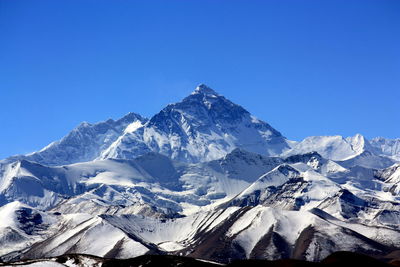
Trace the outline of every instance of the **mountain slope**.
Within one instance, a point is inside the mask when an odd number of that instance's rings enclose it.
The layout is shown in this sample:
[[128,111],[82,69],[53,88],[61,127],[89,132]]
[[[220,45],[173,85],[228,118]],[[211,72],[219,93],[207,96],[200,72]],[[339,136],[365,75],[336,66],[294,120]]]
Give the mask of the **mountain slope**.
[[292,143],[285,138],[267,123],[257,119],[242,107],[230,101],[204,85],[199,85],[194,92],[180,102],[169,105],[152,117],[149,121],[137,114],[131,113],[118,120],[109,120],[94,124],[84,122],[59,141],[54,142],[41,150],[27,155],[19,155],[11,157],[0,163],[6,163],[23,159],[49,166],[63,165],[99,159],[117,158],[124,159],[132,159],[150,152],[156,152],[167,156],[172,159],[185,162],[196,162],[214,160],[222,157],[236,148],[241,148],[248,151],[264,155],[278,155],[289,149]]
[[371,147],[367,140],[361,135],[358,134],[353,137],[344,138],[341,136],[313,136],[305,138],[304,140],[294,145],[292,149],[283,154],[287,156],[298,154],[303,154],[311,152],[318,152],[322,157],[333,160],[345,160],[351,158],[360,154],[367,149]]
[[248,151],[266,155],[278,155],[289,148],[289,143],[281,134],[266,123],[257,119],[240,106],[233,103],[206,86],[200,84],[193,93],[178,103],[168,105],[160,112],[154,116],[142,127],[132,132],[125,134],[106,150],[102,153],[101,158],[133,158],[145,152],[154,151],[165,155],[173,159],[186,162],[195,162],[212,160],[220,158],[236,148],[242,148]]
[[91,216],[80,214],[58,215],[50,230],[52,234],[27,248],[16,257],[24,259],[40,258],[59,255],[67,253],[84,253],[103,257],[128,258],[147,253],[185,255],[206,260],[227,263],[234,259],[256,258],[277,259],[285,257],[318,261],[335,251],[343,250],[381,255],[387,254],[392,248],[399,247],[400,234],[398,230],[382,227],[365,226],[341,221],[326,215],[321,211],[297,211],[285,210],[258,205],[254,207],[232,207],[193,214],[187,217],[163,220],[154,219],[131,215],[113,215]]
[[309,137],[298,143],[288,140],[266,123],[257,119],[240,106],[233,103],[206,86],[201,84],[193,93],[178,103],[170,104],[149,120],[132,113],[117,121],[111,120],[92,125],[84,122],[64,138],[35,153],[12,157],[0,162],[0,256],[3,260],[51,257],[71,253],[86,253],[104,257],[124,259],[148,253],[183,255],[225,263],[238,259],[271,259],[288,258],[320,260],[334,251],[345,250],[380,255],[400,249],[400,175],[396,140],[376,139],[369,141],[359,134],[352,137],[330,136]]
[[93,160],[99,156],[102,151],[110,146],[117,138],[123,134],[126,129],[138,127],[147,121],[146,119],[135,113],[130,113],[120,119],[115,121],[111,119],[106,121],[93,124],[85,122],[82,123],[59,141],[53,142],[41,150],[28,155],[18,155],[7,159],[7,162],[23,159],[32,161],[50,166],[70,164],[80,162]]
[[61,166],[47,166],[24,160],[18,161],[4,165],[0,182],[0,204],[5,204],[17,200],[28,205],[44,209],[53,208],[60,212],[69,213],[86,212],[92,214],[107,214],[124,213],[145,214],[149,216],[160,216],[164,214],[170,216],[180,213],[186,213],[219,201],[225,200],[239,193],[260,176],[276,167],[282,160],[271,157],[267,157],[236,149],[221,159],[209,162],[192,164],[176,162],[163,155],[153,152],[143,155],[132,160],[110,159],[79,163]]
[[400,139],[388,139],[380,137],[377,137],[370,140],[371,145],[377,149],[379,152],[380,150],[381,155],[389,156],[398,161],[400,161]]
[[375,145],[372,145],[364,136],[357,134],[354,136],[345,138],[341,136],[316,136],[308,137],[293,146],[291,149],[284,152],[282,156],[286,156],[316,152],[320,154],[324,158],[339,162],[344,166],[350,167],[357,166],[361,166],[369,168],[385,168],[393,164],[395,161],[383,153],[380,148]]

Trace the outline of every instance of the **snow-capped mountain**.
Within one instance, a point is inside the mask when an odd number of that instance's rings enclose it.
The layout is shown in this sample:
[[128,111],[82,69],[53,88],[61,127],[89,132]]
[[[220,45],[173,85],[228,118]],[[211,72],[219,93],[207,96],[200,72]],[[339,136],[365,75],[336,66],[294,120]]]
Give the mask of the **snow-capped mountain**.
[[341,136],[313,136],[305,138],[304,140],[294,145],[292,149],[285,152],[284,154],[287,155],[303,154],[315,151],[325,158],[333,160],[346,160],[354,157],[360,154],[366,150],[371,150],[371,146],[367,140],[361,134],[357,134],[354,136],[345,138]]
[[277,131],[268,124],[256,118],[243,108],[231,102],[205,85],[199,85],[193,93],[178,103],[170,104],[153,117],[142,127],[134,131],[127,132],[102,153],[101,158],[119,158],[130,159],[149,151],[158,152],[178,161],[193,162],[213,160],[222,157],[234,149],[239,148],[264,155],[277,155],[290,148],[289,142]]
[[[389,157],[382,152],[381,148],[371,144],[365,137],[357,133],[355,136],[345,138],[341,136],[316,136],[308,137],[296,144],[289,150],[286,151],[282,154],[285,156],[315,152],[319,153],[324,158],[336,161],[341,161],[342,165],[350,167],[353,166],[363,166],[369,168],[384,168],[391,165],[396,161],[391,157]],[[394,147],[395,150],[396,143],[391,143]],[[389,155],[393,156],[394,154]]]
[[19,155],[8,158],[7,162],[24,159],[47,165],[62,165],[98,159],[118,158],[123,159],[131,159],[149,152],[157,152],[178,161],[189,162],[207,161],[220,158],[236,148],[240,148],[264,155],[278,155],[289,149],[291,143],[276,130],[266,123],[256,118],[243,108],[220,95],[205,85],[199,85],[194,92],[180,102],[169,105],[148,120],[135,113],[131,113],[116,121],[110,119],[106,121],[94,124],[84,122],[59,141],[54,142],[37,152],[27,155]]
[[24,159],[51,166],[58,165],[70,164],[79,162],[90,161],[100,156],[101,152],[106,149],[126,131],[129,131],[130,129],[139,127],[148,120],[135,113],[130,113],[120,119],[115,121],[111,119],[106,121],[93,124],[85,122],[82,123],[63,138],[50,144],[41,150],[27,155],[18,155],[7,159],[8,162],[20,159]]
[[61,140],[31,154],[10,157],[0,162],[0,259],[7,260],[55,257],[65,254],[80,253],[109,258],[128,258],[146,254],[167,254],[182,255],[224,263],[236,259],[255,258],[277,259],[286,257],[317,261],[338,250],[354,251],[376,255],[384,255],[400,249],[400,169],[398,139],[391,140],[380,138],[369,140],[359,134],[352,137],[330,136],[309,137],[300,142],[289,141],[268,124],[254,117],[242,107],[231,102],[205,85],[199,85],[195,91],[178,103],[170,104],[148,120],[132,112],[118,121],[110,120],[94,124],[83,123]]
[[[236,258],[269,258],[292,257],[301,259],[318,260],[337,250],[346,250],[362,252],[373,251],[378,255],[399,247],[400,199],[391,188],[396,181],[390,177],[397,177],[397,166],[380,172],[361,167],[346,168],[315,153],[296,155],[285,158],[267,157],[237,149],[219,160],[195,164],[176,162],[161,154],[151,153],[132,160],[103,160],[56,167],[48,167],[25,161],[18,162],[8,186],[14,189],[5,192],[21,192],[20,196],[29,196],[32,186],[24,187],[25,183],[13,181],[21,178],[35,180],[44,188],[41,199],[36,196],[18,198],[19,202],[28,202],[47,211],[43,212],[23,204],[30,214],[39,214],[52,222],[50,226],[37,218],[35,229],[23,239],[18,239],[13,246],[18,247],[19,253],[8,249],[4,255],[3,259],[30,258],[55,256],[67,253],[82,253],[105,257],[128,258],[147,253],[188,255],[214,261],[226,262]],[[8,214],[18,214],[21,204],[16,205],[12,202],[4,206]],[[58,177],[61,187],[52,187],[49,176]],[[6,232],[19,232],[21,227],[12,222]],[[47,200],[47,194],[60,201],[39,203],[38,199]],[[10,236],[6,234],[3,240],[8,244]],[[219,245],[214,247],[216,240],[225,240]],[[103,245],[94,246],[98,242]]]
[[370,140],[371,145],[373,146],[383,155],[391,157],[397,160],[400,160],[400,139],[386,139],[381,137],[377,137]]

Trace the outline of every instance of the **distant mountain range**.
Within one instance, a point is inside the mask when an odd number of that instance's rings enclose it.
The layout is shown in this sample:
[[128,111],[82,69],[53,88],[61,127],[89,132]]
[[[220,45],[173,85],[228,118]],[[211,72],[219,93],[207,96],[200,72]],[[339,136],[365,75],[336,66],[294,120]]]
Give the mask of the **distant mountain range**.
[[5,261],[43,258],[78,253],[108,258],[125,259],[147,254],[160,255],[180,255],[227,264],[236,259],[267,259],[272,260],[286,258],[319,261],[336,251],[352,251],[379,257],[400,251],[400,139],[376,138],[369,140],[359,134],[352,137],[332,136],[313,136],[298,142],[289,140],[267,123],[253,116],[241,106],[233,103],[205,85],[199,85],[195,91],[178,103],[168,105],[149,120],[132,112],[117,121],[109,120],[94,124],[84,122],[60,140],[52,143],[41,150],[27,155],[15,155],[0,161],[0,258]]

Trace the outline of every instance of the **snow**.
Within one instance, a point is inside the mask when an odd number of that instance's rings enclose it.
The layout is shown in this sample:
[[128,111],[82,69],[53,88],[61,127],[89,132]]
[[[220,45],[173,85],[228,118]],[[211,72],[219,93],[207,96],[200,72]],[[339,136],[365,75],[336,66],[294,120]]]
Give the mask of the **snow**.
[[389,156],[390,157],[397,161],[400,161],[400,138],[394,139],[389,139],[381,137],[377,137],[370,140],[371,145],[378,150],[381,155]]
[[2,192],[8,188],[11,184],[13,182],[13,178],[16,177],[31,176],[32,174],[24,168],[21,168],[21,163],[22,162],[18,161],[13,163],[5,165],[4,167],[5,169],[0,181],[0,192]]
[[256,181],[245,189],[244,191],[240,193],[239,198],[244,196],[253,194],[256,191],[266,189],[264,188],[275,186],[275,187],[283,184],[292,178],[296,178],[300,177],[300,173],[297,170],[286,164],[282,164],[262,176]]
[[138,120],[136,121],[135,121],[128,125],[124,131],[124,134],[129,133],[131,133],[135,131],[139,128],[143,126],[142,122]]
[[[100,212],[118,212],[112,205],[137,206],[133,209],[123,208],[127,211],[140,212],[144,210],[135,204],[147,204],[165,209],[169,209],[187,215],[197,211],[202,207],[209,205],[214,206],[225,201],[238,194],[250,185],[249,181],[254,181],[261,175],[275,167],[281,160],[274,159],[243,151],[235,150],[232,154],[214,162],[191,164],[175,162],[160,154],[150,153],[133,160],[120,160],[112,159],[87,162],[55,167],[48,167],[28,162],[13,169],[13,175],[6,175],[6,179],[30,179],[41,192],[40,196],[32,195],[29,191],[32,187],[18,187],[12,191],[16,193],[27,189],[27,194],[18,194],[18,199],[30,205],[46,209],[51,208],[60,203],[64,203],[60,211],[69,213],[80,212],[91,212],[96,215]],[[68,200],[63,199],[68,195]]]
[[204,84],[199,84],[191,94],[204,94],[210,96],[218,96],[218,94],[212,89]]
[[98,266],[100,265],[99,262],[91,258],[83,256],[79,256],[79,263],[77,264],[75,259],[72,258],[66,261],[64,264],[65,265],[69,267],[87,267]]
[[333,160],[346,160],[360,154],[364,151],[365,139],[360,135],[356,135],[353,137],[348,138],[344,138],[341,136],[314,136],[305,138],[304,140],[294,145],[292,149],[284,153],[285,156],[300,154],[303,154],[315,151],[317,152],[325,158]]
[[308,212],[284,211],[267,207],[257,206],[252,209],[240,217],[228,231],[227,236],[232,237],[236,236],[235,240],[245,250],[247,258],[259,240],[273,227],[274,231],[278,233],[288,241],[289,243],[294,244],[303,229],[310,225],[313,225],[317,219],[317,217]]
[[[129,114],[117,121],[111,120],[94,124],[82,123],[61,140],[54,142],[37,152],[22,156],[15,156],[0,162],[0,256],[14,251],[27,251],[34,242],[41,248],[36,252],[46,256],[77,252],[104,256],[117,247],[116,257],[127,258],[148,253],[150,244],[165,252],[178,252],[183,249],[192,249],[199,241],[199,234],[210,233],[233,218],[234,213],[244,212],[232,225],[226,234],[242,247],[248,258],[258,242],[271,229],[293,246],[301,232],[310,225],[317,230],[306,253],[307,259],[316,260],[338,249],[353,249],[355,243],[370,249],[375,249],[342,229],[350,229],[366,237],[389,246],[400,247],[398,228],[400,220],[400,139],[377,138],[368,140],[359,134],[351,137],[333,136],[311,136],[299,142],[288,140],[272,127],[204,85],[199,85],[193,93],[178,103],[170,104],[148,121],[136,114]],[[27,209],[40,216],[42,221],[35,231],[27,231],[16,212],[22,209]],[[264,251],[272,258],[280,254],[273,244]],[[316,216],[318,208],[320,213],[327,212],[337,218],[324,218]],[[239,205],[251,205],[244,208]]]
[[176,242],[169,241],[163,242],[157,245],[163,250],[171,252],[172,251],[176,251],[184,249],[185,247],[180,244]]
[[209,88],[200,86],[189,96],[181,102],[169,105],[153,117],[141,127],[138,125],[132,126],[133,130],[128,126],[123,135],[107,148],[101,152],[99,159],[114,158],[121,158],[130,159],[150,151],[157,152],[177,160],[187,162],[193,162],[214,160],[222,157],[234,149],[239,147],[249,151],[266,155],[278,155],[289,148],[289,142],[268,124],[254,117],[241,107],[232,103]]
[[100,256],[105,256],[108,252],[112,250],[118,242],[124,240],[123,249],[120,256],[123,258],[129,258],[134,257],[145,254],[149,250],[141,244],[132,240],[128,238],[124,232],[112,226],[101,221],[86,231],[83,236],[75,246],[74,249],[81,252],[85,254]]
[[[61,267],[66,265],[52,261],[39,261],[41,262],[37,262],[26,264],[22,265],[24,266],[35,267]],[[15,265],[11,265],[9,266],[13,266]],[[3,265],[6,266],[8,265]]]
[[312,170],[308,170],[302,174],[305,181],[309,181],[312,183],[307,188],[307,192],[297,193],[292,197],[296,198],[300,198],[305,200],[308,202],[300,209],[305,210],[309,210],[315,207],[317,207],[320,202],[327,198],[331,197],[335,194],[342,189],[340,186],[333,182],[329,179],[316,172]]
[[41,217],[42,225],[51,225],[57,221],[49,214],[35,210],[28,206],[17,201],[15,201],[0,207],[0,247],[0,256],[5,255],[14,251],[21,251],[30,247],[34,243],[39,242],[46,238],[49,234],[46,229],[40,230],[40,228],[36,229],[36,235],[34,235],[29,231],[30,227],[36,227],[31,223],[27,224],[20,220],[21,216],[21,211],[24,211],[29,214],[35,214]]
[[201,259],[195,259],[198,261],[202,262],[211,263],[217,265],[225,266],[225,264],[222,264],[217,262]]
[[383,178],[385,178],[385,182],[390,183],[399,183],[400,181],[400,163],[397,163],[389,167],[385,170],[383,170]]
[[339,164],[331,160],[328,160],[326,164],[324,164],[321,168],[321,173],[325,175],[333,174],[338,173],[344,173],[350,171]]
[[126,235],[126,233],[98,217],[93,217],[83,214],[75,214],[73,215],[69,215],[60,221],[60,225],[54,228],[61,228],[62,230],[56,233],[51,240],[42,246],[41,251],[44,255],[55,256],[73,252],[98,256],[103,257],[117,245],[121,243],[118,256],[120,258],[129,258],[145,254],[148,250],[145,246],[138,242],[133,240]]
[[27,155],[22,155],[11,157],[7,161],[12,161],[24,159],[37,162],[46,165],[54,166],[94,160],[102,154],[102,151],[106,150],[111,144],[123,134],[128,125],[137,121],[144,123],[146,119],[137,114],[131,113],[116,121],[109,119],[109,120],[93,124],[85,122],[81,124],[60,140],[53,142],[44,148],[37,152],[31,153]]
[[4,266],[27,266],[42,267],[40,266],[49,267],[58,267],[62,266],[75,267],[84,267],[101,266],[101,262],[92,258],[89,256],[81,256],[79,255],[69,259],[65,262],[64,263],[60,263],[56,262],[56,259],[31,260],[27,261],[19,262],[15,262],[11,265],[1,265]]
[[15,211],[20,208],[23,207],[27,207],[21,203],[17,201],[15,201],[10,203],[9,203],[1,207],[0,208],[0,219],[1,217],[0,224],[0,228],[3,227],[16,227],[16,216]]

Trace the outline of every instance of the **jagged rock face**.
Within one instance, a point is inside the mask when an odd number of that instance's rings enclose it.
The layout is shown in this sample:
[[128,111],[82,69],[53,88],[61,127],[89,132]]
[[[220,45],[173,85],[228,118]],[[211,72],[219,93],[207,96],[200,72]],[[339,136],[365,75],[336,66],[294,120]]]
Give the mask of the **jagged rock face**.
[[385,169],[377,170],[374,173],[374,177],[380,180],[385,182],[384,190],[389,192],[393,195],[395,196],[399,195],[400,191],[399,182],[400,184],[400,163],[397,163]]
[[323,159],[321,155],[314,151],[312,152],[307,153],[303,154],[300,154],[289,156],[285,159],[285,162],[290,163],[296,163],[300,162],[305,163],[307,164],[308,162],[318,160],[318,161],[322,161]]
[[[221,213],[217,216],[227,218],[208,231],[203,231],[198,236],[194,236],[194,244],[187,250],[191,251],[190,256],[202,258],[226,263],[239,258],[256,258],[278,259],[283,257],[319,261],[335,251],[342,250],[350,250],[367,253],[373,251],[374,255],[388,251],[388,246],[376,241],[376,233],[365,236],[348,228],[351,224],[338,225],[335,219],[326,219],[307,212],[285,211],[259,206],[253,208],[245,207],[229,212]],[[392,234],[398,236],[399,232],[393,230]],[[374,228],[368,228],[370,232]]]
[[[229,133],[233,130],[231,128],[250,118],[250,113],[240,106],[233,103],[204,85],[200,85],[193,93],[178,103],[169,105],[151,119],[148,124],[149,128],[153,126],[159,130],[170,134],[177,133],[182,129],[185,134],[192,135],[196,132],[210,132],[217,127],[221,131]],[[257,128],[270,131],[271,137],[281,137],[281,134],[267,124],[260,121],[255,123]],[[187,123],[188,129],[181,128]],[[249,123],[250,121],[245,121]]]
[[376,177],[388,183],[396,183],[400,182],[400,163],[397,163],[385,169],[379,170],[378,169],[375,173],[375,177]]
[[229,205],[235,206],[239,206],[243,207],[248,206],[254,206],[261,205],[289,210],[300,210],[301,206],[305,205],[305,200],[300,197],[296,197],[296,193],[306,191],[309,183],[300,178],[290,179],[282,185],[276,187],[274,186],[267,187],[265,190],[256,190],[251,194],[245,196],[241,198],[236,198],[231,201]]

